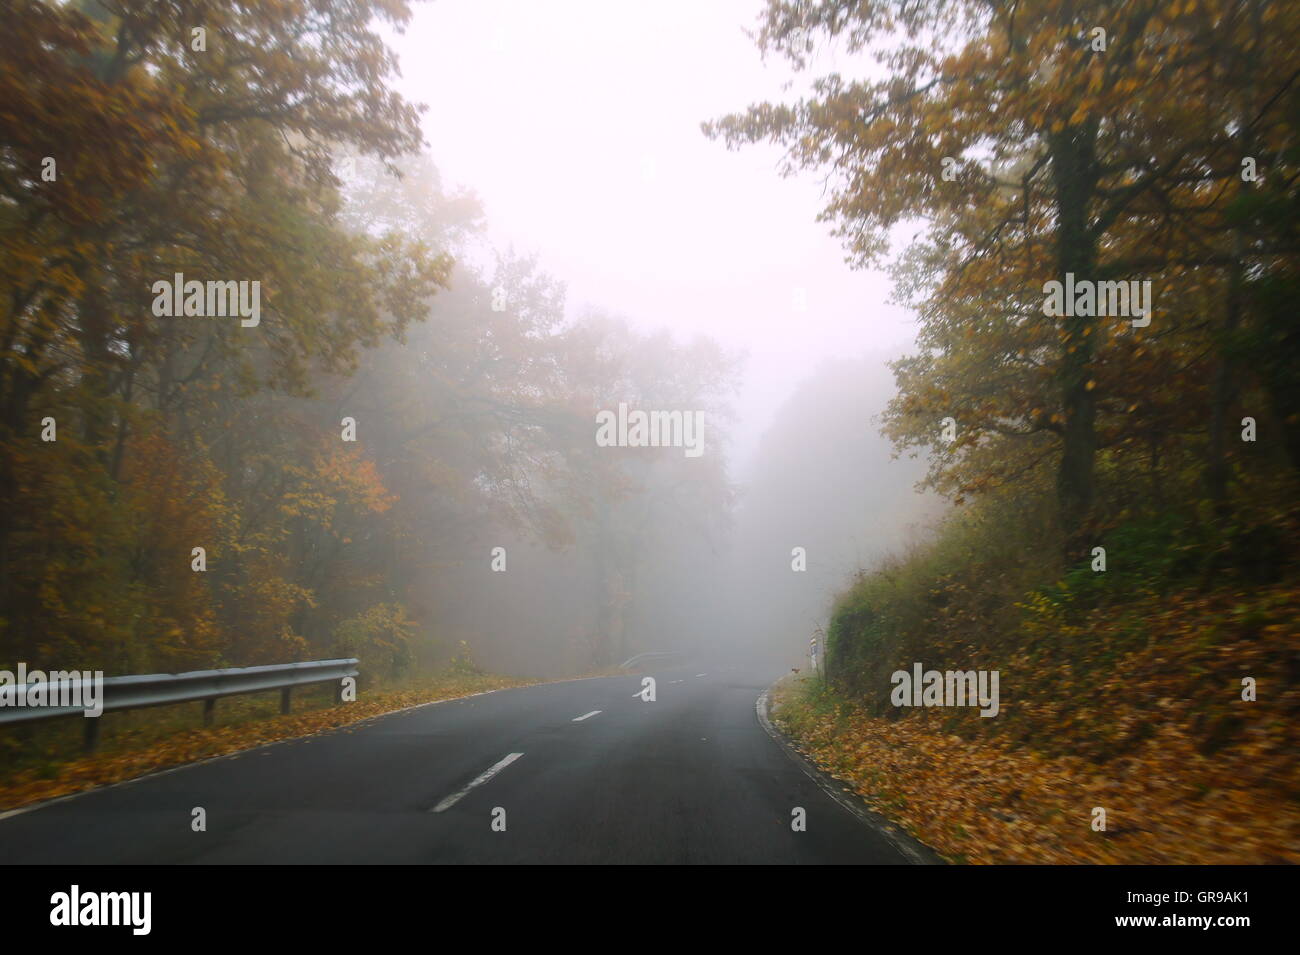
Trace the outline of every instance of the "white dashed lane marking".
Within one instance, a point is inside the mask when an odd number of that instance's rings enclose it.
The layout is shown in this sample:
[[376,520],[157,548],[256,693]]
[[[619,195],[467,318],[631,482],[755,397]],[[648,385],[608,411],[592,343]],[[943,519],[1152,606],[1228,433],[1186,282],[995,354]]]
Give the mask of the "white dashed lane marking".
[[523,753],[516,752],[508,755],[481,774],[459,791],[445,798],[434,807],[431,811],[435,813],[441,813],[452,807],[473,789],[488,782],[498,773],[523,755]]

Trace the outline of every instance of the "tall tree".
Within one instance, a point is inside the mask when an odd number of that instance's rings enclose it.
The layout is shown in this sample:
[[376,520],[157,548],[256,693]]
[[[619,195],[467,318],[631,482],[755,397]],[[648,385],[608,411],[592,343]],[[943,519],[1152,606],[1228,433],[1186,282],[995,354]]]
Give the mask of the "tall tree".
[[[786,170],[830,167],[835,186],[823,216],[836,222],[858,267],[882,262],[890,228],[912,219],[928,221],[929,237],[910,259],[904,291],[919,292],[925,353],[903,367],[902,437],[936,444],[941,417],[957,418],[960,437],[937,459],[940,470],[980,459],[979,448],[1023,435],[1035,456],[1051,455],[1063,526],[1071,534],[1085,527],[1094,508],[1096,453],[1108,437],[1097,418],[1105,403],[1132,408],[1103,389],[1155,349],[1196,293],[1222,281],[1222,272],[1197,274],[1194,288],[1178,287],[1195,267],[1222,267],[1222,249],[1197,246],[1189,235],[1189,221],[1203,222],[1207,203],[1219,212],[1240,182],[1239,116],[1225,115],[1223,83],[1241,79],[1216,68],[1218,61],[1250,59],[1261,114],[1256,131],[1276,147],[1285,136],[1269,107],[1295,80],[1293,53],[1300,19],[1283,5],[1264,9],[1267,43],[1254,45],[1250,0],[1099,2],[773,2],[763,18],[759,44],[806,66],[812,45],[827,42],[874,55],[876,80],[849,80],[836,73],[815,80],[812,97],[791,105],[762,104],[704,126],[730,145],[767,139],[788,146]],[[1045,282],[1151,280],[1158,305],[1150,328],[1086,308],[1045,315]],[[963,340],[979,338],[991,347],[977,359]]]

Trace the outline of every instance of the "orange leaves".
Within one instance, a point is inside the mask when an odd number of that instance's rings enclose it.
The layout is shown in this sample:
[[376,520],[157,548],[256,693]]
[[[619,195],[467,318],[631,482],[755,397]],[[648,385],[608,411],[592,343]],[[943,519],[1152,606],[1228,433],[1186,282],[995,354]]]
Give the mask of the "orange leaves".
[[[783,687],[776,718],[819,763],[842,773],[883,812],[904,823],[920,838],[951,857],[978,862],[1248,863],[1300,861],[1300,815],[1294,810],[1300,787],[1300,692],[1286,676],[1300,618],[1300,592],[1293,581],[1267,587],[1146,594],[1084,613],[1072,605],[1063,584],[1053,597],[1039,591],[1023,599],[1020,626],[1000,632],[959,611],[989,591],[941,576],[929,596],[944,596],[942,611],[924,621],[925,659],[993,660],[1002,673],[1002,713],[988,721],[950,710],[915,710],[900,718],[811,688]],[[1265,704],[1241,700],[1244,674],[1274,688]],[[1108,810],[1107,832],[1092,831],[1089,813],[1096,805]]]
[[293,486],[286,490],[279,504],[279,511],[285,519],[305,518],[331,530],[336,529],[336,518],[341,514],[353,511],[382,515],[398,498],[387,490],[374,463],[355,447],[344,447],[332,441],[315,454],[311,467],[292,465],[285,469],[294,479]]
[[[1274,788],[1257,785],[1266,776],[1246,748],[1228,765],[1207,762],[1176,727],[1163,726],[1134,753],[1109,761],[1103,770],[1075,756],[1050,757],[1008,744],[988,731],[962,737],[945,731],[942,713],[922,710],[898,720],[871,717],[850,703],[833,716],[820,712],[799,689],[786,684],[778,694],[777,722],[814,761],[852,785],[873,807],[952,860],[988,864],[1026,863],[1219,864],[1300,861],[1300,829],[1289,799]],[[1091,829],[1093,807],[1107,809],[1106,832]]]
[[395,502],[396,496],[386,490],[373,460],[366,457],[357,449],[331,448],[317,458],[317,473],[326,485],[354,501],[362,508],[372,513],[383,513]]

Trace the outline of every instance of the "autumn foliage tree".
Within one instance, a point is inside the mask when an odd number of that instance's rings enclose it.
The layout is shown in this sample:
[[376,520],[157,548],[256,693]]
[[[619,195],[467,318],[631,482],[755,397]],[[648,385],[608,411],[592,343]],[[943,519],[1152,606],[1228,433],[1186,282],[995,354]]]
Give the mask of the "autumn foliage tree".
[[[767,139],[788,146],[787,169],[829,169],[833,188],[823,217],[834,222],[859,267],[883,262],[891,228],[921,220],[928,230],[899,263],[900,292],[921,316],[920,351],[897,366],[901,391],[887,423],[899,445],[932,448],[935,483],[958,495],[1052,471],[1066,535],[1076,535],[1096,518],[1098,452],[1137,450],[1159,457],[1175,432],[1193,436],[1222,496],[1228,402],[1241,391],[1243,368],[1229,360],[1224,344],[1245,322],[1244,278],[1292,268],[1296,247],[1234,213],[1256,186],[1245,166],[1288,196],[1294,193],[1292,101],[1300,20],[1289,6],[1245,0],[1149,0],[1128,4],[1059,2],[1013,3],[773,2],[763,17],[759,43],[804,67],[823,44],[873,57],[866,80],[831,74],[815,80],[810,97],[794,104],[761,104],[704,126],[731,145]],[[1088,281],[1151,281],[1155,308],[1149,327],[1116,316],[1045,314],[1045,284],[1069,276]],[[941,421],[949,416],[958,424],[955,441],[941,440]]]
[[[20,1],[4,17],[0,74],[0,337],[0,597],[8,647],[18,654],[72,644],[91,662],[130,667],[145,657],[186,664],[230,649],[214,637],[224,606],[261,607],[273,639],[294,642],[293,620],[306,598],[302,586],[270,573],[299,522],[331,525],[334,505],[309,505],[312,493],[339,503],[375,479],[362,464],[327,454],[300,453],[298,468],[279,467],[247,400],[258,392],[305,393],[315,373],[353,369],[359,350],[424,314],[426,298],[445,283],[450,261],[397,232],[363,236],[342,228],[331,156],[344,145],[388,162],[420,145],[417,109],[387,87],[396,65],[375,28],[376,17],[399,28],[409,15],[406,3],[289,2],[247,5],[92,1],[62,5]],[[153,283],[179,272],[201,279],[258,280],[265,290],[264,313],[256,329],[229,320],[158,317],[151,308]],[[214,575],[232,587],[221,600],[189,568],[192,546],[210,549]],[[273,527],[249,487],[278,487]],[[239,450],[241,441],[262,442],[262,465]],[[148,609],[128,610],[134,594]]]
[[[619,465],[592,455],[595,401],[715,399],[722,361],[707,345],[690,348],[566,319],[562,285],[529,257],[503,253],[481,268],[453,262],[453,253],[481,240],[482,213],[472,195],[448,192],[422,145],[420,110],[392,89],[397,64],[381,33],[402,28],[412,14],[405,0],[284,0],[239,5],[188,0],[86,0],[62,5],[20,0],[0,20],[0,364],[0,662],[37,661],[121,671],[277,662],[356,652],[369,675],[396,676],[453,648],[464,580],[490,541],[507,535],[600,556],[598,526],[654,541],[654,514],[685,501],[701,523],[713,523],[728,501],[720,456],[695,469],[687,482],[608,481]],[[155,284],[185,280],[260,282],[260,317],[158,314]],[[571,607],[571,625],[603,659],[613,653],[618,618]]]

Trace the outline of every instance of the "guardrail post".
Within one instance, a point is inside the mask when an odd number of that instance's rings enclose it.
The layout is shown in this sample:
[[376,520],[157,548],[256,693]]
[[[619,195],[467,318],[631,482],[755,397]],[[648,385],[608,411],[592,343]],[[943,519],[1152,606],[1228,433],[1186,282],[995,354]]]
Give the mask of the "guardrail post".
[[216,700],[215,698],[210,698],[203,701],[203,724],[206,728],[212,726],[214,721]]
[[334,701],[335,705],[341,705],[344,701],[344,680],[340,679],[335,685],[334,694]]
[[84,728],[83,751],[87,753],[92,753],[97,749],[99,738],[100,718],[97,717],[83,716]]
[[283,687],[281,691],[280,711],[283,716],[291,713],[291,687]]

